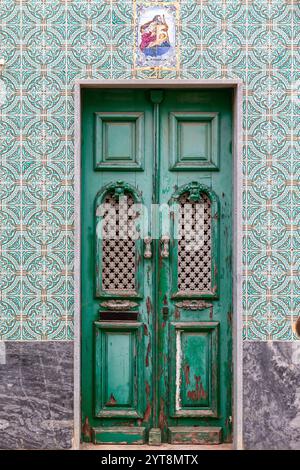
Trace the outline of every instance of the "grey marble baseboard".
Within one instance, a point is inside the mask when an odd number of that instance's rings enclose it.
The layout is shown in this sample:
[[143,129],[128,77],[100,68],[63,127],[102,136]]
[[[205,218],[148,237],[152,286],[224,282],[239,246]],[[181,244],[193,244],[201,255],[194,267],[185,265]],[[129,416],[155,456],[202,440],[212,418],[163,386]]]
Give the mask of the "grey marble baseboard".
[[5,352],[2,344],[0,367],[0,449],[63,449],[70,448],[72,444],[73,428],[73,342],[5,342]]
[[[72,447],[73,425],[73,342],[7,342],[1,345],[0,364],[0,449],[66,449]],[[300,342],[246,342],[244,344],[244,448],[249,449],[300,449]]]
[[246,342],[244,344],[243,400],[244,428],[244,448],[249,449],[300,449],[300,342]]

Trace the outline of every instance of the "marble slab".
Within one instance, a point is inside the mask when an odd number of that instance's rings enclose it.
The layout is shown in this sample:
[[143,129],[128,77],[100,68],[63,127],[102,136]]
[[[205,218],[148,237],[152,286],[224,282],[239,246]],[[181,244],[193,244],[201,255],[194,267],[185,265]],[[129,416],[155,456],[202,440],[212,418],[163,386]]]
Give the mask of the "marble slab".
[[5,361],[0,361],[0,449],[63,449],[70,448],[72,444],[73,426],[73,342],[37,342],[5,342]]
[[246,342],[244,344],[244,371],[243,375],[244,383],[243,403],[244,423],[244,448],[249,449],[300,449],[300,342]]
[[[66,449],[72,447],[73,425],[73,344],[69,342],[38,342],[7,342],[1,345],[0,378],[0,449]],[[300,449],[300,342],[246,342],[244,344],[244,445],[245,449]]]

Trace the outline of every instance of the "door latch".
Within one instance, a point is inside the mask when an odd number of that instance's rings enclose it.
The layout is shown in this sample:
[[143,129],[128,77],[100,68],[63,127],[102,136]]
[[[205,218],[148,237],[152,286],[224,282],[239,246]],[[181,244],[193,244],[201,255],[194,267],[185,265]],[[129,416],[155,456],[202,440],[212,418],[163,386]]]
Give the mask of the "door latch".
[[161,257],[164,258],[168,258],[169,256],[169,243],[170,239],[168,235],[164,235],[163,237],[162,235],[161,242],[162,246],[161,253]]
[[162,310],[163,318],[166,319],[168,317],[169,313],[169,307],[166,306],[162,308]]
[[145,247],[144,254],[144,258],[149,259],[152,257],[151,243],[152,241],[151,236],[150,238],[149,236],[144,239]]

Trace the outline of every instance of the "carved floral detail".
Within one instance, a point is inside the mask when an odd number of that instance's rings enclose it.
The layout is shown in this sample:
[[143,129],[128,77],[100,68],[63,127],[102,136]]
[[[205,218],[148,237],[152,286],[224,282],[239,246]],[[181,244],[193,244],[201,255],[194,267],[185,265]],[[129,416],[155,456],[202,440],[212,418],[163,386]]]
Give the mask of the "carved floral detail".
[[176,303],[176,307],[182,308],[188,310],[201,310],[212,307],[212,304],[201,300],[187,300],[179,302]]
[[135,302],[126,300],[111,300],[103,302],[100,305],[100,307],[105,308],[112,310],[121,310],[133,308],[138,306],[139,305]]

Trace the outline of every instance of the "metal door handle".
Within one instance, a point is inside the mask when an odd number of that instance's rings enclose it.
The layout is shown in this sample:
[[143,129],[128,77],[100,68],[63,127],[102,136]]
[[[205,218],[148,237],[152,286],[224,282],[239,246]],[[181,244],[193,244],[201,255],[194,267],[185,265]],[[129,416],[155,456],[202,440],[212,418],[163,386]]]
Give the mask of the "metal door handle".
[[170,239],[169,236],[165,235],[163,237],[162,235],[161,242],[162,246],[161,253],[161,257],[164,258],[168,258],[169,256],[169,243]]
[[152,241],[151,237],[147,237],[144,239],[145,247],[144,254],[144,258],[149,259],[152,257],[151,243]]

